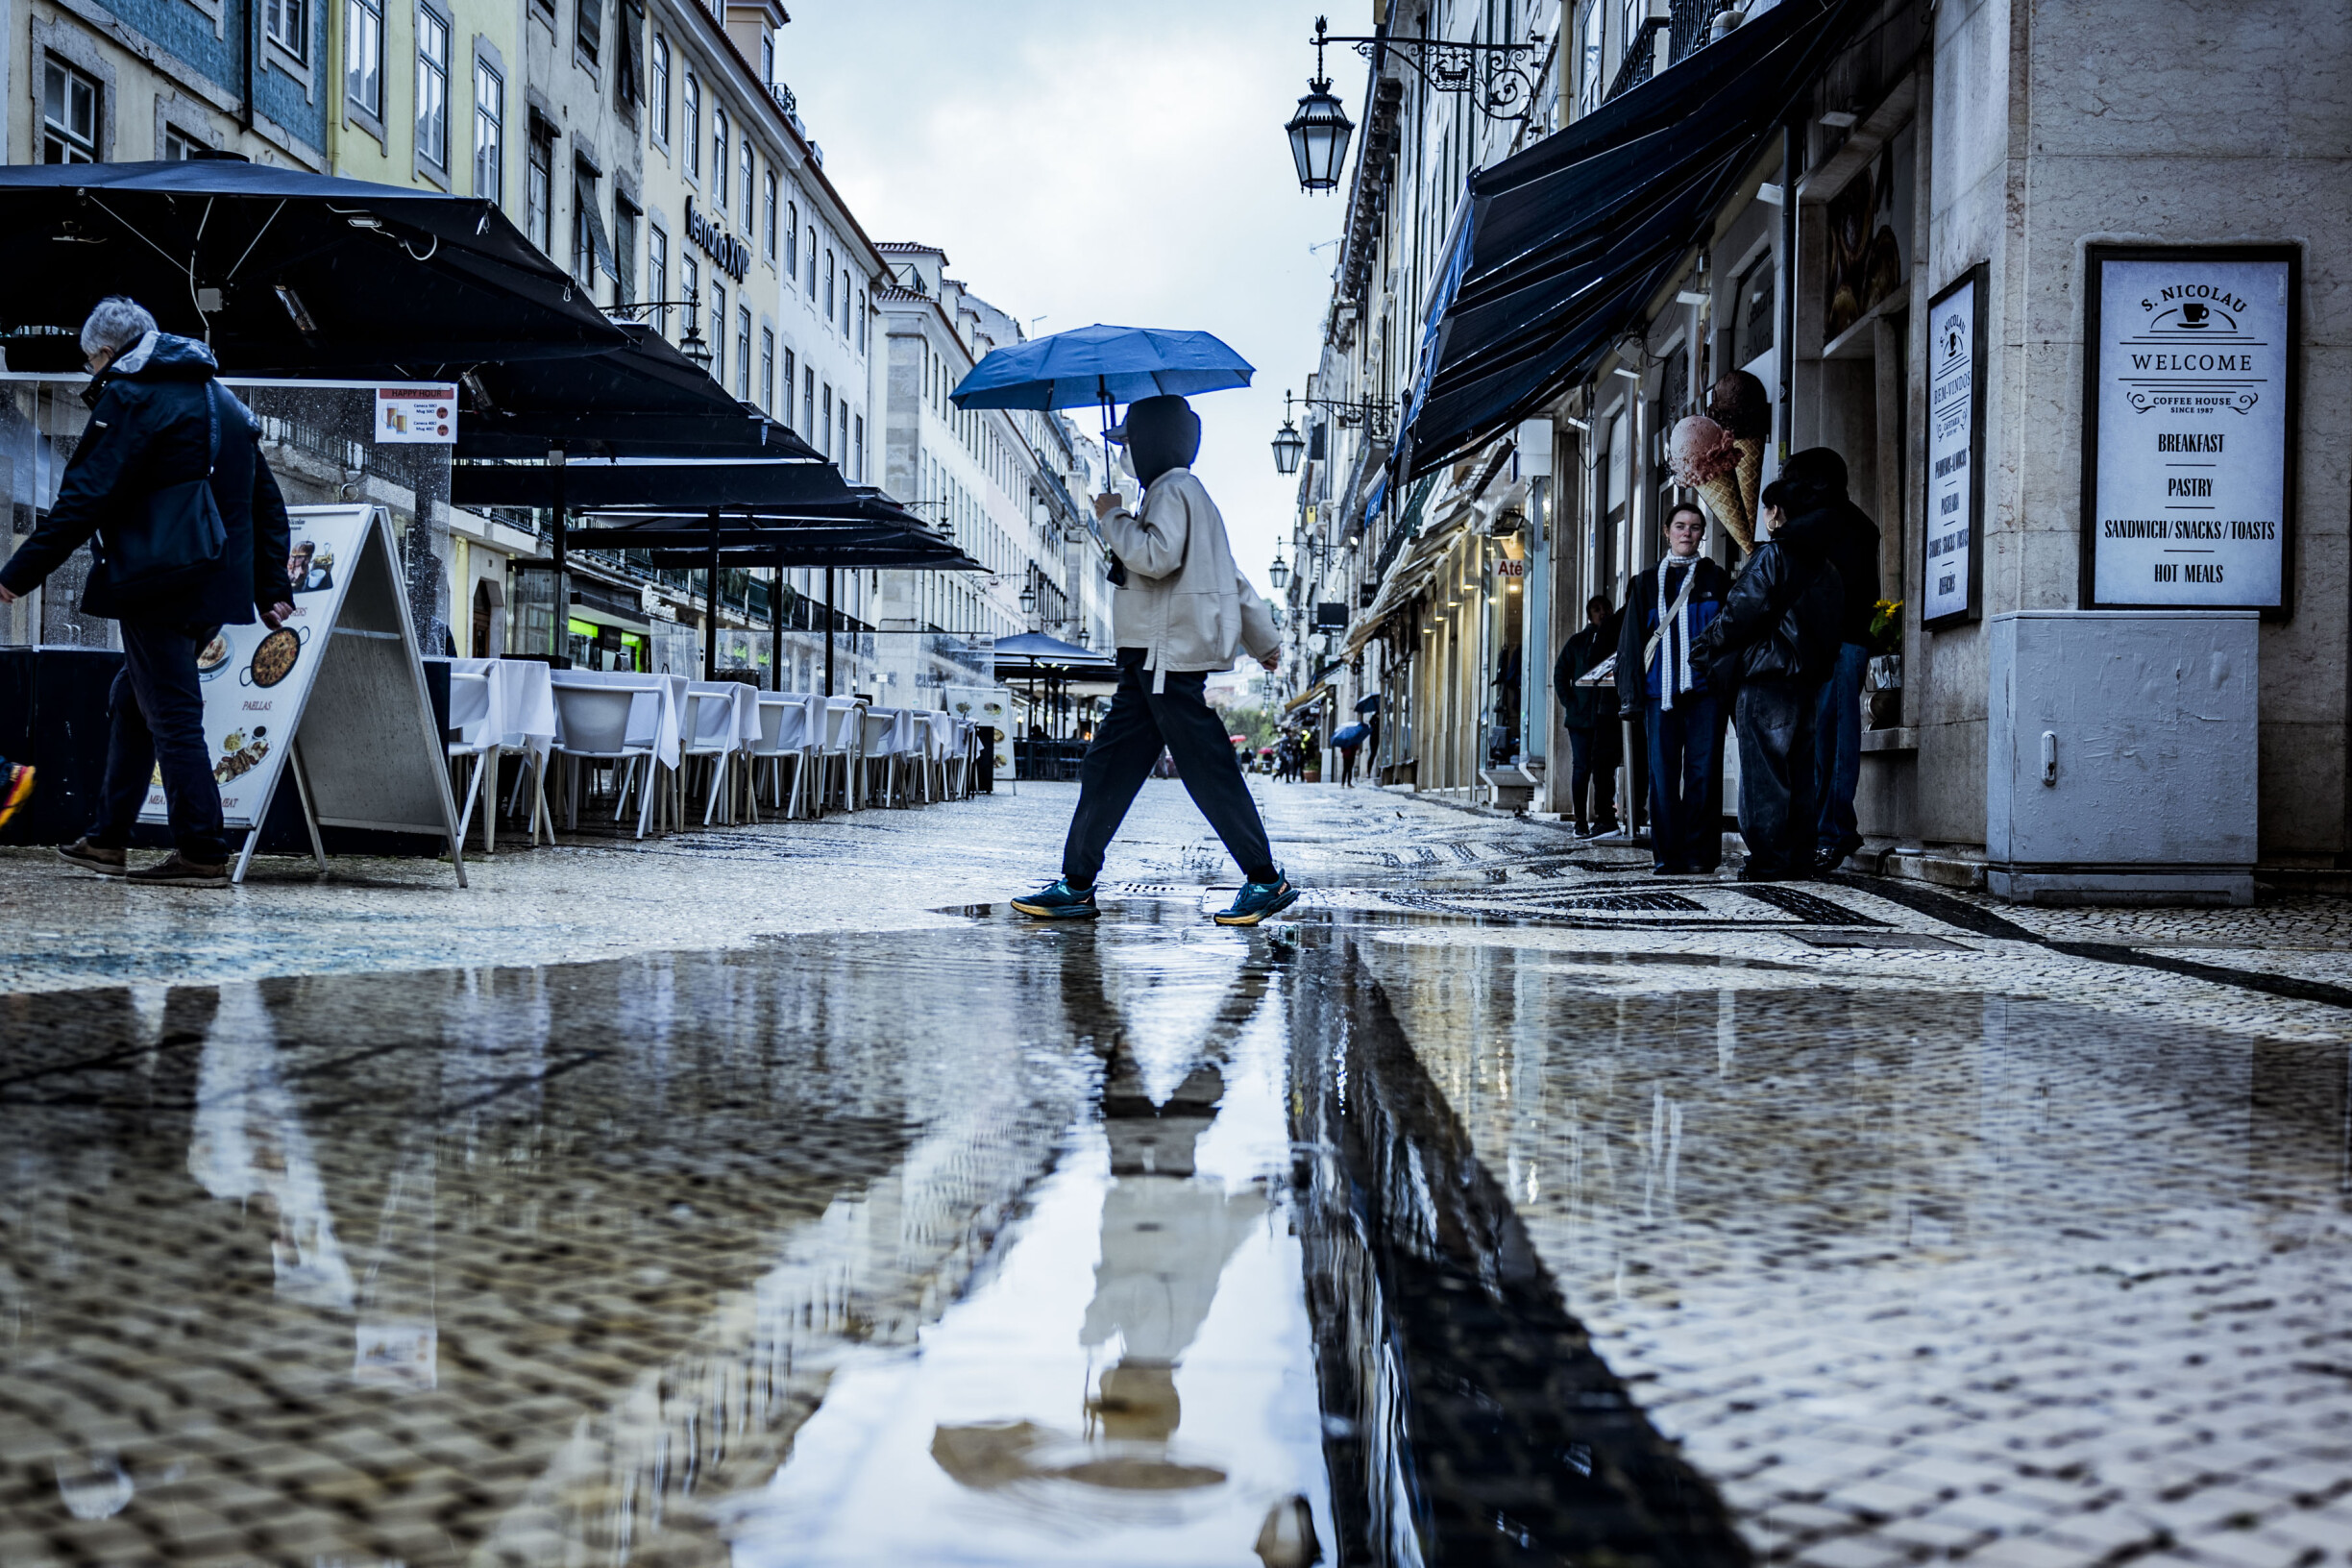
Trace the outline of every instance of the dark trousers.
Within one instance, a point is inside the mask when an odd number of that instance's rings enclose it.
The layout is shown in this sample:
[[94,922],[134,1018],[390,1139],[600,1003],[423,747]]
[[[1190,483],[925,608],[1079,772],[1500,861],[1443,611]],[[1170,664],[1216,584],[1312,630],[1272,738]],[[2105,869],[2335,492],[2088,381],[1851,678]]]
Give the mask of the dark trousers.
[[1748,870],[1760,874],[1780,875],[1806,874],[1811,871],[1819,822],[1816,785],[1816,723],[1820,683],[1760,678],[1742,684],[1736,702],[1741,769],[1740,826],[1749,850]]
[[126,661],[110,691],[109,750],[96,818],[86,832],[93,845],[124,847],[156,774],[159,771],[177,848],[185,860],[207,865],[223,863],[227,857],[221,800],[203,726],[203,705],[195,657],[218,627],[172,627],[127,620],[120,623]]
[[1870,656],[1865,645],[1842,644],[1832,674],[1822,685],[1816,721],[1816,780],[1820,797],[1818,845],[1825,852],[1837,852],[1842,857],[1862,842],[1853,801],[1858,787],[1861,693]]
[[1130,662],[1122,649],[1120,680],[1110,708],[1086,753],[1080,770],[1081,795],[1066,842],[1062,871],[1071,887],[1090,887],[1100,873],[1106,849],[1164,746],[1193,801],[1250,881],[1269,881],[1275,874],[1268,838],[1240,770],[1225,723],[1204,701],[1206,672],[1167,673],[1163,693],[1151,693],[1153,674]]
[[1353,747],[1340,748],[1340,783],[1343,787],[1352,785],[1357,760],[1357,748]]
[[1654,700],[1644,703],[1651,796],[1651,834],[1654,865],[1679,870],[1712,870],[1721,860],[1720,782],[1722,721],[1718,704],[1709,693],[1685,694],[1671,709]]
[[1622,743],[1620,723],[1607,719],[1592,726],[1570,726],[1572,817],[1580,828],[1589,822],[1599,831],[1611,831],[1616,825],[1615,796],[1617,770],[1621,761]]

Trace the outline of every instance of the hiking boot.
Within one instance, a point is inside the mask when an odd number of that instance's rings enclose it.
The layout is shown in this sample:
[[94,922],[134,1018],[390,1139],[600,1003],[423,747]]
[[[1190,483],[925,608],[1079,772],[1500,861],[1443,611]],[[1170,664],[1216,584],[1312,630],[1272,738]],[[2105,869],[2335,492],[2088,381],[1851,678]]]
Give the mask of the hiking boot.
[[0,825],[5,825],[15,814],[33,793],[36,770],[30,765],[9,763],[0,758]]
[[1298,892],[1279,870],[1274,881],[1268,882],[1248,882],[1243,885],[1230,907],[1213,917],[1215,923],[1227,926],[1253,926],[1294,902],[1298,896]]
[[1012,907],[1020,913],[1041,919],[1092,919],[1100,914],[1092,886],[1083,890],[1073,890],[1064,877],[1037,892],[1017,896],[1011,900]]
[[227,863],[206,864],[189,861],[176,850],[162,862],[128,872],[126,881],[137,885],[213,887],[227,888],[230,884]]
[[127,870],[127,858],[123,848],[93,845],[85,836],[70,844],[56,846],[57,855],[67,862],[105,876],[123,876]]

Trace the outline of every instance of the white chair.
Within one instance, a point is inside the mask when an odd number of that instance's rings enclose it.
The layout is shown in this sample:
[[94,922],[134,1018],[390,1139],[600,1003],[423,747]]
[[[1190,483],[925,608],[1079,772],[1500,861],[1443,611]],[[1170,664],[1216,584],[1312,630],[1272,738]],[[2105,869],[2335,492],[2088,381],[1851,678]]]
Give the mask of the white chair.
[[[820,800],[827,805],[838,799],[845,810],[858,810],[858,776],[862,760],[863,727],[861,716],[864,706],[851,698],[821,698],[822,721],[817,752],[821,772]],[[841,789],[837,796],[833,787],[835,764],[840,766]]]
[[[446,745],[452,764],[471,758],[473,769],[460,789],[461,809],[456,837],[463,844],[476,806],[484,796],[487,777],[495,770],[501,749],[499,736],[492,732],[490,681],[488,675],[452,672],[450,678],[450,725],[459,736]],[[495,806],[484,811],[485,853],[492,852]]]
[[[734,762],[743,746],[736,716],[737,699],[732,691],[690,690],[687,695],[681,772],[698,758],[708,762],[712,773],[706,793],[703,825],[710,826],[731,779]],[[726,819],[730,825],[734,820],[731,799]]]
[[[753,821],[758,821],[759,765],[766,763],[772,803],[789,819],[799,802],[811,760],[808,740],[809,708],[806,697],[791,694],[762,694],[758,699],[759,737],[749,748],[747,767]],[[793,764],[793,783],[789,801],[783,788],[783,764],[789,759]]]
[[[576,829],[582,763],[607,762],[616,766],[616,807],[640,761],[649,785],[656,766],[650,735],[633,735],[630,721],[636,692],[623,687],[568,684],[559,678],[553,686],[559,731],[551,754],[564,760],[567,774],[564,785],[568,828]],[[637,838],[645,837],[657,789],[640,786]]]
[[881,779],[880,799],[885,809],[896,803],[898,772],[902,757],[902,744],[899,738],[903,718],[897,710],[869,708],[864,711],[861,722],[861,783],[870,794],[877,772]]

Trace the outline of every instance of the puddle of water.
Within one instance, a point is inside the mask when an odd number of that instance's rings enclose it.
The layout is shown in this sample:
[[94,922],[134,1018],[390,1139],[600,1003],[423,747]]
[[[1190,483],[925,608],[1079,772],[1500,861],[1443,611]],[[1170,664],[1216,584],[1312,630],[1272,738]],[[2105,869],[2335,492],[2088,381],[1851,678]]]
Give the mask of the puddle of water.
[[[0,1562],[109,1556],[127,1529],[159,1556],[598,1564],[669,1560],[1300,1564],[1468,1557],[1570,1539],[1569,1513],[1620,1507],[1621,1485],[1548,1511],[1542,1490],[1625,1448],[1541,1407],[1569,1385],[1537,1369],[1573,1362],[1583,1400],[1607,1382],[1428,1092],[1406,1116],[1366,1096],[1397,1065],[1325,1052],[1368,1027],[1300,1002],[1349,939],[1342,931],[1220,932],[1184,901],[1139,901],[1094,926],[1000,920],[918,936],[849,936],[536,969],[376,974],[11,999],[12,1060],[0,1077],[0,1449],[28,1458],[0,1473]],[[1648,1429],[1614,1392],[1610,1429]]]

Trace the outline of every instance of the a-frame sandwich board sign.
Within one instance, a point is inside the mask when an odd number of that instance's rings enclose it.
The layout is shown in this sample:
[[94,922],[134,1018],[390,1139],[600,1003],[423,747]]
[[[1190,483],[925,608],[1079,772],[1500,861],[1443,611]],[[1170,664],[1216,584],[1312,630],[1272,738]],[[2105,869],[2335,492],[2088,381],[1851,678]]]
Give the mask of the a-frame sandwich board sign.
[[[243,881],[279,783],[291,772],[317,864],[327,869],[321,825],[424,834],[444,839],[460,887],[466,882],[443,741],[436,727],[388,516],[380,506],[357,504],[290,507],[292,554],[286,566],[294,615],[275,631],[262,624],[226,627],[198,654],[206,724],[227,827],[247,832],[232,879]],[[168,821],[159,779],[151,786],[141,821]]]

